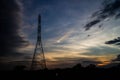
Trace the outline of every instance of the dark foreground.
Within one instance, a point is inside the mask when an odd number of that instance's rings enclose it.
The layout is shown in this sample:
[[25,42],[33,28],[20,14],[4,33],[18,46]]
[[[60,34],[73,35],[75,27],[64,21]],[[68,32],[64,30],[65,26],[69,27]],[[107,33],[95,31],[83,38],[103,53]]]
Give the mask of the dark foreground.
[[67,69],[61,69],[47,70],[31,71],[20,70],[8,71],[1,71],[0,73],[1,77],[0,75],[1,79],[0,80],[120,80],[120,68],[112,68],[108,69],[98,68],[71,68],[73,69],[69,68]]

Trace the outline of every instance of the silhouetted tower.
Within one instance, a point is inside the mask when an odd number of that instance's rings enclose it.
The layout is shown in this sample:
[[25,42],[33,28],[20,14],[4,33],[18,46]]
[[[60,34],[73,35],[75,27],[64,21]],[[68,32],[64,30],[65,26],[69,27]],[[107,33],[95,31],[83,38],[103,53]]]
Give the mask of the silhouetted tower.
[[41,35],[41,16],[39,13],[38,20],[38,26],[37,37],[37,41],[36,46],[34,52],[31,66],[31,70],[39,70],[40,69],[41,70],[46,69],[46,62],[43,48],[42,44]]

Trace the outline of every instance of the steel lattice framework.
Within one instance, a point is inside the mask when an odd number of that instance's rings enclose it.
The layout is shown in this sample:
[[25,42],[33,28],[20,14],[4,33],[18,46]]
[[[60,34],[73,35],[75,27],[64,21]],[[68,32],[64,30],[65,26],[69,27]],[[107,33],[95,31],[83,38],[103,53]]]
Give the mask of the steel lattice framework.
[[31,70],[36,70],[40,69],[41,70],[46,69],[46,62],[43,48],[41,36],[41,16],[39,13],[38,20],[38,26],[37,37],[37,41],[34,51],[32,62],[31,66]]

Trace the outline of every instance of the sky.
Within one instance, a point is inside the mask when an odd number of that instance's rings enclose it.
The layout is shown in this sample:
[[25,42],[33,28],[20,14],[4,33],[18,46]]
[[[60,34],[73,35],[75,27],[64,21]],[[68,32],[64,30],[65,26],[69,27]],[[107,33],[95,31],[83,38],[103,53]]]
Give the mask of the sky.
[[0,41],[0,65],[3,65],[2,69],[7,63],[12,64],[10,63],[15,64],[22,63],[22,61],[31,61],[35,47],[36,42],[37,40],[37,36],[38,14],[41,14],[42,37],[42,42],[45,54],[46,61],[48,69],[49,68],[60,68],[71,67],[78,63],[80,63],[83,65],[94,64],[98,66],[101,66],[114,63],[117,61],[118,63],[120,59],[119,54],[120,56],[120,36],[119,38],[120,31],[119,33],[120,27],[120,0],[90,0],[92,1],[86,0],[15,0],[9,1],[5,0],[1,0],[0,15],[0,22],[1,20],[0,29],[0,36],[2,37]]

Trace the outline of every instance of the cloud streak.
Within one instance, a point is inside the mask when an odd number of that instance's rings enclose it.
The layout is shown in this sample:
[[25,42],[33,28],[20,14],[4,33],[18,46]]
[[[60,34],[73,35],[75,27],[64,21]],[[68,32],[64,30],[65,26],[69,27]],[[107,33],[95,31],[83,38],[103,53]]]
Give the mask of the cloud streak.
[[103,3],[103,7],[98,11],[92,14],[91,18],[94,19],[89,22],[84,26],[85,30],[88,30],[95,25],[109,18],[113,18],[113,16],[116,20],[117,19],[120,17],[120,0],[105,0]]
[[120,45],[120,37],[116,38],[112,40],[104,42],[106,43],[104,44],[111,44]]

